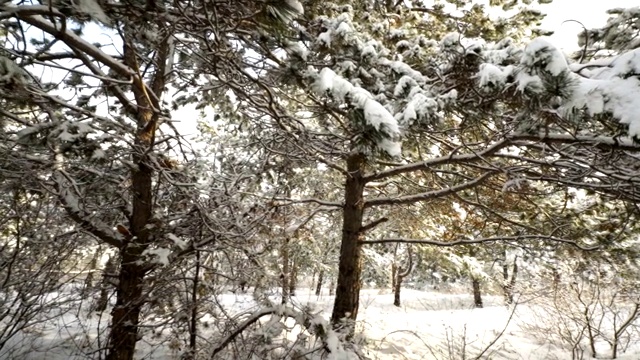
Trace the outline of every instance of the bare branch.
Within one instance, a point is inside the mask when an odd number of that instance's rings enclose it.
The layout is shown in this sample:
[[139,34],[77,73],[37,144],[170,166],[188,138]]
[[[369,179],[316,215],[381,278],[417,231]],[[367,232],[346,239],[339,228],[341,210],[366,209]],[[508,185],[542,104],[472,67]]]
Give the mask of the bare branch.
[[308,203],[314,203],[325,206],[330,207],[342,208],[343,204],[342,203],[326,201],[319,199],[315,198],[297,199],[280,197],[276,197],[272,200],[287,202],[287,203],[282,205],[290,205]]
[[607,150],[613,149],[635,151],[640,151],[640,144],[634,143],[631,139],[606,136],[579,136],[568,134],[546,134],[542,133],[537,135],[523,134],[508,135],[504,138],[511,141],[513,145],[528,145],[519,142],[524,141],[529,141],[537,143],[555,144],[578,144],[591,145],[595,148]]
[[449,155],[435,158],[425,161],[395,167],[391,169],[378,172],[364,177],[364,182],[369,182],[383,179],[402,174],[427,169],[434,166],[459,163],[467,163],[483,160],[483,157],[493,154],[503,148],[511,145],[509,141],[504,139],[496,143],[479,152],[460,155],[453,155],[458,151],[452,151]]
[[[59,39],[72,49],[76,49],[85,53],[104,64],[120,75],[127,77],[131,77],[135,76],[135,72],[120,61],[112,57],[101,50],[97,47],[87,42],[77,35],[70,31],[62,31],[54,24],[39,15],[33,15],[35,10],[33,6],[29,6],[22,9],[20,8],[12,9],[12,13],[20,19],[42,30]],[[49,6],[40,6],[45,9],[40,9],[41,13],[46,14],[52,14]],[[61,14],[58,10],[53,9],[53,15]]]
[[393,243],[416,244],[439,246],[442,247],[449,247],[462,245],[477,244],[492,242],[521,241],[526,240],[539,240],[555,242],[567,244],[578,248],[585,251],[591,251],[600,249],[600,246],[583,246],[572,240],[546,235],[519,235],[515,236],[501,236],[473,239],[471,240],[441,241],[422,239],[394,238],[390,238],[375,240],[369,240],[359,242],[363,245]]
[[370,230],[383,223],[388,221],[389,219],[385,217],[384,217],[370,223],[361,227],[361,232],[365,232]]
[[495,172],[488,172],[477,178],[459,185],[437,190],[393,198],[386,197],[384,198],[378,198],[366,201],[364,205],[365,208],[382,205],[414,204],[415,203],[443,197],[453,194],[466,189],[472,188],[479,185],[491,176],[495,174]]

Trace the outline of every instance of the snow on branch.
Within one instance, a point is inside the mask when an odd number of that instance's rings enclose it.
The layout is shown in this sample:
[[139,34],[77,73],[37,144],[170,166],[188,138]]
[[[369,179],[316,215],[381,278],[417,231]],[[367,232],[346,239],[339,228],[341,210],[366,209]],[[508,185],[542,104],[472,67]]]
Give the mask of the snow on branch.
[[637,101],[640,97],[640,49],[634,49],[609,58],[598,58],[586,64],[570,64],[560,50],[544,38],[535,38],[524,48],[518,64],[515,68],[511,65],[506,66],[489,62],[480,65],[480,71],[475,75],[479,80],[479,85],[489,90],[493,87],[505,88],[513,85],[527,97],[552,96],[549,104],[561,117],[572,118],[578,110],[590,116],[607,114],[628,126],[628,136],[633,137],[640,137],[640,109],[637,105]]
[[401,144],[398,140],[400,137],[400,131],[399,126],[395,118],[384,106],[374,99],[373,95],[363,88],[355,86],[346,79],[338,75],[332,70],[328,68],[323,68],[319,73],[311,72],[317,78],[313,86],[313,90],[320,95],[329,94],[337,101],[348,103],[363,111],[365,120],[368,125],[372,126],[375,130],[384,135],[377,143],[378,148],[386,152],[393,157],[400,156],[401,152]]

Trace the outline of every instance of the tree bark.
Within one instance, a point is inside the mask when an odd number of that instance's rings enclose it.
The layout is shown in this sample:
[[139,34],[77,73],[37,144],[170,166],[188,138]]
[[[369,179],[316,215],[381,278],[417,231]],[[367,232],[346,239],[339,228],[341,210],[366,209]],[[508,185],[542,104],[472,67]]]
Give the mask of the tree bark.
[[315,290],[315,294],[316,296],[320,296],[323,282],[324,274],[324,270],[320,270],[320,272],[319,272],[316,286]]
[[394,306],[401,307],[401,288],[403,280],[410,274],[413,267],[412,254],[411,247],[409,247],[407,251],[408,261],[407,267],[405,269],[401,269],[401,267],[395,263],[393,265],[393,269],[395,273],[393,287],[394,285]]
[[[514,259],[513,267],[512,268],[511,277],[509,277],[508,265],[505,260],[505,264],[503,264],[503,270],[504,286],[503,284],[504,296],[506,305],[510,305],[513,304],[514,296],[513,292],[515,287],[518,272],[517,259],[517,255]],[[506,260],[506,252],[505,254],[505,258]]]
[[[148,246],[150,242],[150,235],[149,230],[146,226],[152,214],[152,170],[147,165],[143,155],[138,151],[133,155],[139,168],[133,171],[132,179],[133,197],[133,209],[130,223],[131,227],[130,234],[127,238],[125,244],[120,250],[121,265],[116,290],[116,305],[112,312],[111,332],[109,342],[109,350],[106,360],[132,360],[138,338],[139,317],[144,300],[142,294],[145,272],[141,263],[142,253]],[[136,140],[140,146],[147,143],[144,132],[140,132]],[[149,146],[153,143],[153,135],[148,136]]]
[[189,346],[191,354],[191,358],[195,358],[195,355],[197,351],[197,332],[198,298],[198,288],[200,284],[199,280],[201,263],[200,262],[200,251],[196,250],[195,254],[196,260],[195,269],[195,273],[193,279],[193,284],[191,297],[192,305],[191,303],[190,333],[190,337]]
[[297,279],[297,269],[298,271],[297,263],[295,257],[294,257],[291,263],[289,278],[289,296],[291,297],[296,295]]
[[144,273],[139,265],[134,261],[140,257],[124,251],[123,255],[123,262],[119,276],[119,283],[116,289],[116,304],[112,312],[112,320],[110,337],[109,342],[109,351],[106,358],[108,360],[130,360],[134,358],[135,347],[138,340],[138,330],[139,320],[142,304],[142,286],[144,278]]
[[[155,142],[155,133],[160,113],[153,110],[158,108],[158,102],[148,95],[147,86],[139,73],[136,50],[132,44],[130,29],[125,29],[123,52],[124,63],[131,69],[138,71],[138,75],[134,76],[132,89],[137,109],[136,115],[137,129],[132,150],[132,160],[136,167],[131,170],[132,210],[129,220],[129,229],[123,228],[118,230],[125,236],[125,241],[119,250],[121,264],[118,284],[116,288],[116,305],[112,312],[111,330],[106,360],[132,360],[138,338],[138,328],[141,310],[144,303],[143,290],[145,270],[142,264],[142,254],[153,240],[150,228],[147,226],[153,214],[153,170],[149,156]],[[164,89],[164,63],[167,58],[167,42],[157,54],[159,67],[151,84],[151,89],[158,98]]]
[[100,287],[100,291],[98,299],[95,306],[95,311],[100,312],[105,311],[107,308],[109,300],[109,294],[113,284],[112,278],[116,272],[116,268],[113,257],[110,255],[102,272],[102,277]]
[[472,284],[473,290],[474,304],[476,308],[483,308],[483,303],[481,291],[480,281],[477,277],[473,276],[472,277]]
[[[391,288],[394,292],[395,291],[397,278],[397,273],[398,271],[396,262],[394,261],[391,265]],[[394,256],[395,258],[395,253]]]
[[289,258],[289,251],[288,247],[289,239],[286,237],[281,247],[282,261],[281,286],[282,290],[282,298],[281,303],[286,304],[290,297],[289,288],[290,267],[289,264],[290,259]]
[[345,186],[345,202],[343,212],[343,221],[339,263],[339,271],[334,304],[331,321],[334,326],[340,325],[343,319],[356,320],[359,304],[359,295],[361,287],[362,254],[359,243],[362,239],[362,230],[364,203],[363,195],[365,183],[363,178],[365,165],[365,157],[361,154],[351,154],[347,160],[347,169],[349,173]]
[[401,289],[401,279],[397,278],[394,285],[394,301],[393,305],[397,307],[400,307],[401,305],[401,299],[400,295]]

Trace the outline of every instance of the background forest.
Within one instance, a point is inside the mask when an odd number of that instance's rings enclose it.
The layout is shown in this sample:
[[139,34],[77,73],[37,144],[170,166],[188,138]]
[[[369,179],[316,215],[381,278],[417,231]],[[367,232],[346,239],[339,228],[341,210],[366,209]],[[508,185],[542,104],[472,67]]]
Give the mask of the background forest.
[[7,359],[531,359],[637,358],[640,354],[639,233],[640,153],[640,7],[610,10],[604,26],[580,32],[577,53],[565,54],[544,37],[552,33],[539,27],[550,0],[355,0],[90,0],[0,1],[0,358]]

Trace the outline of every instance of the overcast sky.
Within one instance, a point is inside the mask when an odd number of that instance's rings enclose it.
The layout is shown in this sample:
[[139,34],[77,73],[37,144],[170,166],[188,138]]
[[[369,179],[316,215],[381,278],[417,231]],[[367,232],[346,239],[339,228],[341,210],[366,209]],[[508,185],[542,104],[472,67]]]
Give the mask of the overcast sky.
[[553,0],[552,4],[543,6],[541,10],[548,15],[543,23],[543,28],[555,31],[555,34],[551,38],[552,42],[566,50],[575,50],[577,47],[577,35],[582,29],[581,25],[572,21],[567,22],[563,24],[564,21],[571,20],[576,20],[582,23],[587,29],[592,28],[599,27],[605,24],[608,17],[606,10],[613,8],[627,8],[640,6],[640,0]]

